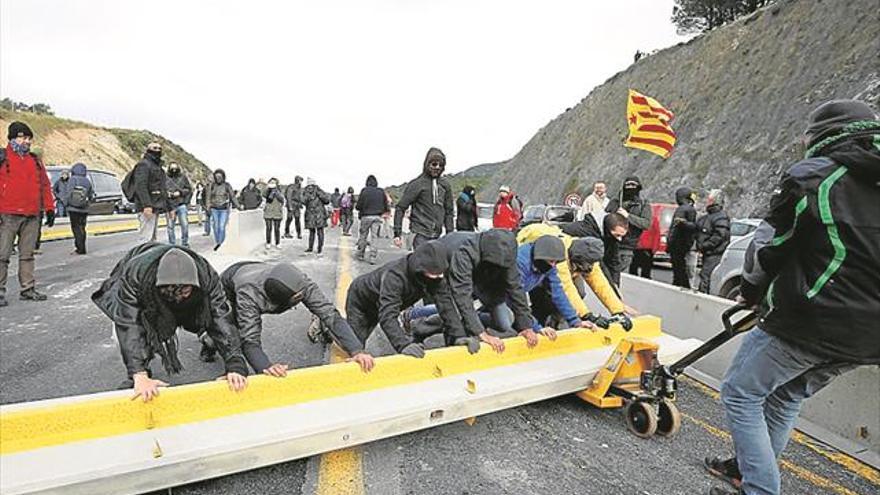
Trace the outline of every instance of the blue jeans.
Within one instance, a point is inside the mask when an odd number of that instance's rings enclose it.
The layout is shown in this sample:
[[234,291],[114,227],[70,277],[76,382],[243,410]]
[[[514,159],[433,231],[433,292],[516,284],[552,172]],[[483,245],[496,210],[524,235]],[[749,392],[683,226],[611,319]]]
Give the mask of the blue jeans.
[[175,213],[175,219],[172,219],[170,213],[166,213],[166,223],[168,239],[169,244],[176,244],[175,227],[176,223],[179,223],[181,232],[181,240],[183,246],[189,246],[188,215],[187,205],[183,204],[178,206],[173,210]]
[[777,461],[785,447],[798,416],[803,401],[816,393],[837,377],[857,366],[814,354],[756,328],[746,334],[738,351],[726,373],[721,388],[721,398],[734,442],[738,465],[743,477],[743,491],[747,494],[780,494],[780,476]]
[[211,225],[213,228],[215,244],[219,246],[224,242],[226,234],[226,228],[229,218],[230,210],[227,208],[221,209],[215,208],[211,208]]
[[439,313],[439,312],[434,304],[430,304],[426,305],[420,306],[415,306],[411,308],[410,318],[414,320],[434,315]]
[[60,200],[56,199],[55,202],[55,207],[56,217],[63,217],[67,216],[66,207],[64,203]]

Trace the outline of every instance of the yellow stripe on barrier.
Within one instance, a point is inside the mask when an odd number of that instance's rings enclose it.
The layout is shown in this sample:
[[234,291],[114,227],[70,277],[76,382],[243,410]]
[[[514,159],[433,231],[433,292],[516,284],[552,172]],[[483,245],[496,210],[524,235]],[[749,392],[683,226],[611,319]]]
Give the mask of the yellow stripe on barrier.
[[[139,224],[137,220],[123,221],[97,222],[91,224],[87,224],[86,230],[88,235],[101,235],[133,231],[139,229]],[[44,228],[41,235],[41,241],[50,241],[68,239],[72,239],[73,235],[69,225],[57,225],[50,228]],[[198,218],[195,214],[188,217],[191,224],[198,224]],[[164,227],[167,223],[164,216],[160,216],[158,227]]]
[[557,341],[551,342],[542,336],[536,348],[528,348],[521,337],[507,339],[505,352],[499,355],[484,345],[478,354],[470,355],[464,347],[451,347],[429,351],[423,360],[399,355],[379,358],[372,373],[362,373],[357,363],[341,363],[294,370],[284,379],[261,376],[250,377],[248,389],[240,393],[231,393],[225,383],[210,382],[174,387],[164,390],[159,397],[148,403],[121,397],[88,399],[73,403],[29,407],[21,411],[15,406],[0,407],[0,455],[79,441],[137,432],[218,418],[423,381],[614,345],[624,336],[652,338],[661,336],[659,318],[646,316],[634,319],[634,329],[627,334],[617,324],[607,331],[593,332],[589,330],[573,329],[560,332]]

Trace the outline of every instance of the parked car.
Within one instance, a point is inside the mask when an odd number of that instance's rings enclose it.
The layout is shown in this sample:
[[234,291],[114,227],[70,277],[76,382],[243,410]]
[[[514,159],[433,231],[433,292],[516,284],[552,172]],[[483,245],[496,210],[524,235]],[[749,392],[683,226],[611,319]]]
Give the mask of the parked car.
[[730,230],[731,238],[731,242],[739,238],[747,235],[755,231],[762,220],[757,218],[744,218],[742,219],[735,219],[731,221]]
[[477,203],[478,221],[477,230],[481,232],[489,230],[493,228],[493,223],[494,205],[490,203]]
[[[88,175],[92,182],[96,197],[94,202],[89,206],[89,215],[102,215],[115,213],[134,212],[134,205],[128,202],[124,197],[121,187],[120,182],[113,173],[104,171],[89,169]],[[47,166],[50,182],[54,185],[59,178],[62,171],[70,169],[68,167],[56,166]]]
[[520,228],[536,223],[545,223],[553,225],[558,225],[575,221],[577,213],[577,209],[571,206],[559,205],[531,205],[524,209],[523,216],[520,222]]
[[724,253],[718,265],[714,270],[710,279],[710,293],[722,297],[733,300],[741,293],[739,288],[742,276],[742,270],[745,257],[745,253],[754,235],[754,231],[731,241]]
[[668,261],[669,257],[667,250],[667,239],[676,205],[663,203],[652,203],[652,223],[650,228],[643,231],[639,238],[638,245],[639,249],[650,249],[654,254],[655,261]]

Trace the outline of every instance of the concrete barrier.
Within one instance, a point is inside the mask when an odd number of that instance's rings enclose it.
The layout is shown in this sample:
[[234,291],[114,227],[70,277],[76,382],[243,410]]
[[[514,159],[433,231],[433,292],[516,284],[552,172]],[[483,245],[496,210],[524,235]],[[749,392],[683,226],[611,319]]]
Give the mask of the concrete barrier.
[[[136,214],[123,214],[119,215],[109,215],[89,216],[86,230],[88,235],[101,235],[133,231],[139,229],[139,222]],[[68,217],[56,219],[56,225],[50,228],[43,227],[41,238],[43,242],[73,238]],[[190,213],[188,216],[191,226],[199,223],[196,213]],[[159,228],[164,228],[166,224],[164,213],[159,219]]]
[[[880,468],[880,366],[864,366],[844,375],[806,402],[802,411],[799,429],[875,467]],[[625,302],[644,313],[660,316],[666,332],[681,338],[695,338],[704,341],[721,330],[720,313],[732,305],[731,301],[678,288],[671,285],[623,274],[621,288]],[[728,366],[739,346],[741,336],[724,345],[695,364],[688,374],[717,390]],[[591,293],[586,297],[590,308],[603,308]]]
[[265,243],[265,225],[262,208],[248,211],[232,210],[226,230],[226,237],[222,246],[216,252],[221,255],[232,256],[247,256],[252,254],[257,248]]

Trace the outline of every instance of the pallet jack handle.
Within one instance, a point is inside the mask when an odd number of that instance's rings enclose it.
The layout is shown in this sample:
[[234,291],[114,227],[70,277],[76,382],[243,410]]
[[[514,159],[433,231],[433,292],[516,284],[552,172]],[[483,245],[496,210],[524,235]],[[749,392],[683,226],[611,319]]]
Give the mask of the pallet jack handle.
[[[669,372],[674,376],[680,375],[686,368],[717,348],[730,340],[737,335],[744,333],[752,329],[758,322],[759,318],[758,314],[752,311],[749,305],[743,303],[739,303],[724,311],[721,316],[724,330],[710,339],[693,351],[668,367]],[[736,314],[745,310],[750,310],[747,315],[732,323],[731,318]]]

